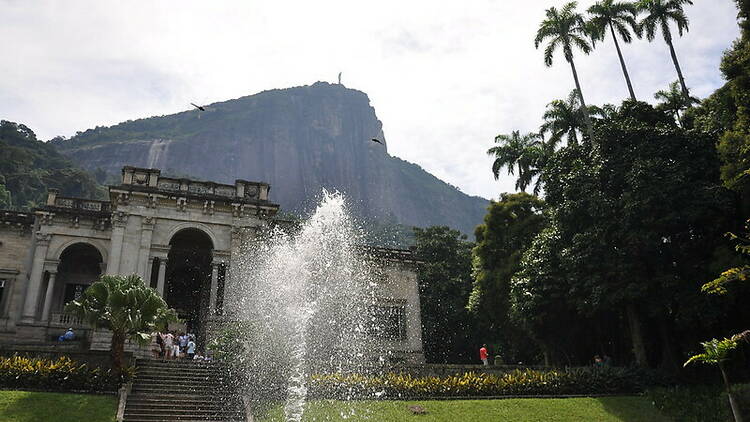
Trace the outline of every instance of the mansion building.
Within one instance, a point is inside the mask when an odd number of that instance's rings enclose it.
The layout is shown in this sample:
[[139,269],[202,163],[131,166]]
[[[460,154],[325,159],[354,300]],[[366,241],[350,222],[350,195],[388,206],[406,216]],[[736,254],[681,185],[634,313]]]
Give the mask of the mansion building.
[[[109,187],[109,201],[65,197],[50,189],[45,205],[30,212],[0,210],[0,344],[12,346],[51,343],[69,327],[73,327],[89,348],[108,347],[108,342],[96,342],[97,334],[83,322],[64,313],[64,305],[80,296],[83,291],[103,274],[137,274],[160,294],[205,344],[222,322],[232,318],[223,311],[225,286],[232,282],[232,264],[239,261],[240,250],[250,242],[262,240],[261,232],[284,222],[275,218],[280,206],[269,201],[270,186],[265,183],[238,180],[232,185],[161,176],[159,169],[124,167],[120,184]],[[410,251],[376,248],[369,248],[371,257],[383,268],[385,276],[380,282],[377,314],[385,318],[388,327],[377,340],[397,362],[423,363],[419,296],[413,255]]]

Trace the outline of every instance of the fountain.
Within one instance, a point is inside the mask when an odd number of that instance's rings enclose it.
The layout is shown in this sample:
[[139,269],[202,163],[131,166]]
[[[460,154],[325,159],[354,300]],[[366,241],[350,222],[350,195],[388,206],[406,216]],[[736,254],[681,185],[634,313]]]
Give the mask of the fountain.
[[234,335],[243,337],[237,370],[246,371],[244,381],[247,394],[257,400],[283,402],[284,419],[289,422],[301,421],[305,410],[309,376],[316,373],[361,371],[374,357],[367,341],[368,329],[372,331],[375,321],[370,315],[370,307],[374,302],[377,270],[358,247],[363,234],[347,212],[345,200],[342,194],[324,192],[322,201],[312,216],[292,233],[278,229],[243,247],[239,265],[233,269],[235,281],[227,292],[227,312],[241,322],[242,326]]

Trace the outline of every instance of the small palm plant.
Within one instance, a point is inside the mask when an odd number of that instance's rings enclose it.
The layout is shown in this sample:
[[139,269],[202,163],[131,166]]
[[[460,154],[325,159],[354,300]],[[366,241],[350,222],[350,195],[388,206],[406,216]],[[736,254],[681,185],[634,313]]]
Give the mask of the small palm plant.
[[729,380],[725,365],[729,359],[730,353],[739,347],[741,342],[750,342],[750,330],[744,332],[722,340],[713,339],[709,341],[700,343],[705,351],[691,357],[685,362],[684,366],[696,362],[719,366],[728,395],[731,408],[736,422],[742,422],[743,418],[735,398],[731,390],[731,384]]
[[[586,128],[586,117],[583,111],[583,107],[580,102],[578,92],[574,89],[565,100],[554,100],[548,104],[543,117],[544,122],[540,128],[540,133],[545,134],[549,133],[550,137],[548,141],[555,148],[562,140],[565,136],[569,145],[577,145],[579,140],[578,136],[578,132],[583,132]],[[602,110],[595,106],[587,106],[589,120],[593,116],[602,115]]]
[[695,104],[701,103],[698,98],[691,96],[686,100],[679,86],[679,82],[677,81],[671,83],[668,90],[660,90],[654,94],[654,98],[660,101],[657,108],[668,112],[672,114],[679,125],[682,125],[680,112],[689,108]]
[[175,310],[168,308],[167,304],[155,290],[146,286],[142,279],[136,275],[124,276],[105,275],[86,289],[80,299],[71,302],[66,305],[65,311],[86,321],[95,329],[104,328],[112,331],[111,350],[113,365],[116,375],[121,375],[124,368],[124,348],[127,338],[142,345],[149,344],[153,332],[162,330],[170,323],[178,320]]

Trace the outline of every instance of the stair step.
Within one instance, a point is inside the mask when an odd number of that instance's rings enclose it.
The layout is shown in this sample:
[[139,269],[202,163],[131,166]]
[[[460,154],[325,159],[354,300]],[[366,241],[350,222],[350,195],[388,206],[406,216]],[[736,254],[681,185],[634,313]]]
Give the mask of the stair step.
[[131,391],[127,399],[124,421],[129,422],[210,422],[245,421],[244,407],[240,398],[233,394],[233,389],[227,386],[230,380],[225,367],[215,363],[197,362],[188,360],[182,361],[169,361],[154,359],[137,359],[136,364],[136,371]]
[[175,409],[182,409],[185,411],[193,411],[197,410],[216,413],[228,411],[236,411],[238,406],[226,406],[222,404],[217,404],[191,405],[178,406],[173,403],[166,402],[158,404],[152,403],[145,404],[141,403],[135,404],[128,404],[125,411],[129,412],[138,413],[138,410],[144,410],[156,412],[162,412],[160,411],[168,412],[175,411]]
[[213,370],[222,368],[224,366],[217,364],[188,363],[182,364],[162,363],[155,364],[136,365],[140,368],[176,368],[195,369],[197,370],[202,369]]
[[175,395],[185,395],[202,396],[200,395],[209,396],[214,394],[215,390],[203,388],[195,388],[189,387],[177,388],[173,387],[169,388],[160,387],[134,386],[131,391],[134,393]]
[[219,368],[192,368],[170,367],[150,367],[146,368],[139,368],[136,373],[157,373],[161,374],[174,373],[183,373],[206,374],[214,374],[225,373]]
[[182,380],[150,379],[146,380],[136,379],[133,384],[135,385],[150,386],[185,386],[183,387],[201,386],[213,389],[222,389],[229,388],[230,384],[217,380],[198,380],[194,381],[190,380]]
[[[222,419],[218,418],[202,419],[192,418],[194,419],[178,419],[182,422],[246,422],[245,416],[241,416],[236,418],[230,418]],[[174,420],[163,417],[153,418],[137,416],[124,417],[124,422],[170,422]]]
[[148,402],[144,401],[128,402],[126,406],[127,409],[145,408],[162,409],[167,408],[172,409],[179,408],[190,409],[194,408],[216,410],[234,410],[243,406],[238,402],[210,402],[188,401],[180,401],[165,400],[163,401],[152,401]]
[[211,361],[193,360],[185,358],[187,359],[172,359],[168,360],[156,359],[138,359],[136,364],[140,366],[153,366],[176,365],[182,365],[189,366],[187,365],[200,366],[209,366],[217,364],[219,362]]
[[200,376],[187,374],[183,375],[174,375],[138,374],[134,378],[135,382],[142,381],[146,382],[157,381],[180,381],[189,382],[194,381],[203,383],[207,381],[220,381],[229,380],[231,377],[223,376],[212,376],[208,375],[204,376]]
[[132,399],[135,400],[145,399],[164,400],[193,400],[208,401],[215,400],[222,401],[234,399],[236,396],[230,392],[209,395],[201,394],[197,394],[193,392],[156,391],[132,391],[128,397],[128,401]]
[[204,422],[211,421],[215,422],[244,421],[244,415],[238,414],[237,415],[217,416],[183,416],[160,415],[140,414],[132,414],[128,415],[126,414],[124,418],[124,422],[145,422],[160,421],[169,422],[173,421],[190,422]]
[[181,415],[235,415],[239,413],[239,409],[209,409],[193,408],[189,409],[183,408],[165,408],[147,409],[134,409],[126,408],[125,414],[151,414],[156,415],[156,414],[180,416]]
[[195,418],[218,417],[235,417],[242,414],[241,410],[223,411],[213,411],[215,410],[207,411],[186,411],[182,412],[176,411],[171,412],[165,409],[157,411],[149,410],[131,411],[126,409],[125,414],[127,416],[168,416],[178,418],[187,418],[191,417]]

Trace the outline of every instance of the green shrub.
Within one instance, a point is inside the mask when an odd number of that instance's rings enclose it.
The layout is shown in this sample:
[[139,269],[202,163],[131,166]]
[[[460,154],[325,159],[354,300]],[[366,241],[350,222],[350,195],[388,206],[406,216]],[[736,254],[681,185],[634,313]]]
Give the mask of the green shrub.
[[448,397],[536,395],[630,394],[643,392],[649,382],[648,374],[641,370],[625,368],[575,368],[577,369],[540,371],[534,370],[518,370],[502,375],[469,372],[464,374],[444,377],[416,377],[400,374],[387,374],[378,376],[334,374],[312,376],[310,382],[310,395],[320,398],[409,398]]
[[[732,414],[724,387],[719,385],[699,385],[695,386],[675,386],[664,388],[649,389],[649,396],[658,409],[675,420],[683,422],[725,422],[733,420]],[[733,389],[746,415],[750,409],[750,384],[734,385]]]
[[[0,388],[27,389],[55,391],[67,391],[100,392],[116,391],[121,381],[109,370],[104,370],[100,368],[93,368],[84,364],[80,364],[66,357],[61,357],[55,360],[15,356],[10,357],[0,357]],[[126,371],[125,375],[126,379],[132,376],[132,371]]]

